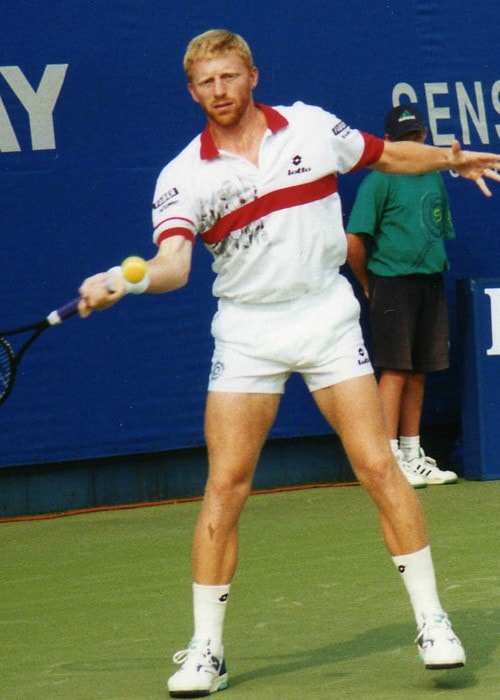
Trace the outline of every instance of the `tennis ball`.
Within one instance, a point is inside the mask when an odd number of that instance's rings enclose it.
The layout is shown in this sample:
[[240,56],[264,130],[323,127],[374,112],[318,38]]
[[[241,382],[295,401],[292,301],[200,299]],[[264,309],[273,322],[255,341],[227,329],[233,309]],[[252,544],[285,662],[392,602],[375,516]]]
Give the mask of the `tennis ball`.
[[137,284],[143,280],[147,271],[147,265],[145,260],[137,256],[130,256],[123,261],[121,265],[123,276],[125,280],[132,284]]

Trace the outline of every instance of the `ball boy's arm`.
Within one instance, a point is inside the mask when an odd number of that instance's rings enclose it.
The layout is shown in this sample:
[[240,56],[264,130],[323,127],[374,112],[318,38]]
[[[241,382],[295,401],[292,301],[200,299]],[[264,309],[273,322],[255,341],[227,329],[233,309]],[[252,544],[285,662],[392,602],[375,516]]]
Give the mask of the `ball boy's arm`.
[[368,299],[369,295],[369,281],[366,263],[367,258],[366,249],[365,235],[361,234],[354,234],[346,232],[347,242],[347,261],[352,271],[363,289],[364,294]]

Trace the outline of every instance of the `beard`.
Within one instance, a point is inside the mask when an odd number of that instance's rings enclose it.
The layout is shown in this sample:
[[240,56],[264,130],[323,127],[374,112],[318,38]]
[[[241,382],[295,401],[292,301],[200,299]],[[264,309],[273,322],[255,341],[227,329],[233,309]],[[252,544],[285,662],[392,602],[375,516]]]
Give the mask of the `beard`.
[[222,100],[214,105],[207,105],[204,110],[205,114],[210,121],[221,127],[228,128],[235,126],[240,123],[243,116],[252,102],[251,95],[243,99]]

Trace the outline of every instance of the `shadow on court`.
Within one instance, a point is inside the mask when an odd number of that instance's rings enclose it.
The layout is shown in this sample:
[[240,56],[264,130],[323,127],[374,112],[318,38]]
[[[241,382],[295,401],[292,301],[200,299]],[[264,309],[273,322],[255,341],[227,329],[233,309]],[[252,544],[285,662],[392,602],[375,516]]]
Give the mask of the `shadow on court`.
[[[231,679],[231,687],[242,687],[245,683],[257,679],[268,679],[281,675],[296,674],[302,671],[310,673],[312,669],[323,669],[326,678],[333,678],[336,674],[336,667],[345,663],[358,661],[362,664],[364,658],[376,654],[381,657],[408,646],[414,631],[412,626],[407,624],[396,624],[373,629],[347,641],[285,655],[275,655],[271,652],[263,656],[252,656],[256,668],[246,673],[233,675]],[[499,644],[500,638],[500,611],[488,609],[454,612],[453,621],[463,639],[467,641],[466,647],[468,656],[466,668],[446,671],[424,671],[424,684],[451,690],[472,688],[477,686],[476,672],[494,662],[493,655]],[[393,665],[393,673],[404,674],[404,662]],[[404,681],[401,685],[401,697],[405,697]],[[418,663],[422,663],[418,660],[415,646],[414,653]]]

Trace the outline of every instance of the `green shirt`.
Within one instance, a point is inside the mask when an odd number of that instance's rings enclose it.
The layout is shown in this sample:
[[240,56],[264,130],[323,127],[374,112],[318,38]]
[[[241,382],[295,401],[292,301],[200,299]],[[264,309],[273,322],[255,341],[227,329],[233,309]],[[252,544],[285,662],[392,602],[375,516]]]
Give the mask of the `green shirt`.
[[375,171],[366,176],[361,184],[348,222],[347,231],[354,234],[368,234],[367,245],[367,269],[373,273],[382,276],[399,276],[413,274],[435,274],[450,268],[443,241],[455,237],[444,181],[438,172],[421,175],[389,175]]

